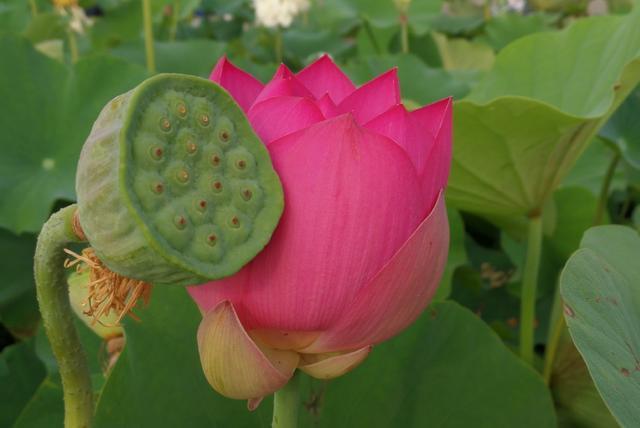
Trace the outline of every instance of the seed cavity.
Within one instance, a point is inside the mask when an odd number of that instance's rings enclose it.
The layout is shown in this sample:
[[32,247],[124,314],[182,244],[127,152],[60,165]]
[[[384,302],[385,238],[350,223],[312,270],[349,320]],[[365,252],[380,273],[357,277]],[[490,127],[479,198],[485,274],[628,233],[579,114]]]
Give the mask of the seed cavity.
[[186,144],[186,147],[187,153],[191,154],[195,154],[196,153],[198,148],[196,144],[193,141],[189,140],[188,140]]
[[219,166],[221,162],[221,159],[219,155],[215,154],[211,156],[210,160],[211,164],[215,167]]
[[240,226],[240,221],[238,217],[237,216],[233,216],[230,220],[230,226],[234,228],[239,228]]
[[163,183],[159,182],[157,182],[152,185],[152,191],[157,194],[162,194],[164,191],[164,187]]
[[236,161],[235,165],[237,169],[242,170],[246,169],[247,163],[244,159],[240,159]]
[[179,215],[174,217],[174,225],[175,225],[177,229],[182,230],[186,227],[187,223],[187,221],[185,217],[181,215]]
[[202,126],[207,126],[210,124],[210,120],[209,115],[205,114],[202,114],[199,119],[200,122]]
[[187,108],[185,104],[183,103],[179,103],[177,106],[177,112],[179,116],[184,117],[186,116],[187,112]]
[[206,240],[208,245],[212,246],[212,247],[216,245],[218,238],[216,234],[211,234],[207,236]]
[[230,138],[230,134],[229,131],[225,130],[221,130],[218,135],[220,140],[223,142],[228,142]]
[[252,191],[249,189],[244,189],[241,193],[242,198],[246,201],[249,201],[252,197]]
[[196,206],[199,211],[205,211],[207,207],[207,201],[203,199],[202,199],[198,201],[197,202]]
[[163,131],[167,132],[171,130],[171,123],[168,118],[164,117],[160,119],[160,127]]
[[214,181],[212,184],[212,188],[214,192],[218,193],[222,191],[223,187],[222,182],[218,181]]
[[176,175],[179,182],[180,181],[181,183],[185,183],[189,181],[189,174],[187,170],[183,169],[179,171],[178,171]]
[[151,148],[150,151],[151,158],[157,161],[161,160],[163,156],[164,153],[162,148],[157,146]]

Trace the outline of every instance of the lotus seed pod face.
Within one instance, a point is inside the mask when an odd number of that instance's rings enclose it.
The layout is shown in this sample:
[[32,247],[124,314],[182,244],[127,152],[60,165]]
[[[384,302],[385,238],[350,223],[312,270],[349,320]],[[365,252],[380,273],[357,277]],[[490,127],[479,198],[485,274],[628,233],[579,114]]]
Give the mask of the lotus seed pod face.
[[397,334],[415,320],[432,299],[447,260],[449,233],[443,194],[447,182],[451,152],[451,99],[446,99],[410,112],[402,104],[396,70],[390,71],[357,88],[326,55],[295,75],[283,66],[265,86],[223,58],[210,76],[229,91],[246,112],[252,125],[268,149],[285,191],[285,210],[279,226],[265,250],[233,277],[188,288],[204,315],[198,333],[199,350],[205,375],[216,391],[233,398],[254,399],[270,394],[284,386],[297,368],[324,380],[344,374],[365,359],[374,345]]
[[153,77],[131,91],[114,99],[102,110],[83,148],[78,167],[76,186],[80,224],[95,253],[108,268],[126,277],[153,283],[192,284],[233,274],[256,255],[269,240],[283,210],[282,187],[265,148],[253,131],[243,111],[228,93],[218,85],[207,80],[189,76],[164,74]]

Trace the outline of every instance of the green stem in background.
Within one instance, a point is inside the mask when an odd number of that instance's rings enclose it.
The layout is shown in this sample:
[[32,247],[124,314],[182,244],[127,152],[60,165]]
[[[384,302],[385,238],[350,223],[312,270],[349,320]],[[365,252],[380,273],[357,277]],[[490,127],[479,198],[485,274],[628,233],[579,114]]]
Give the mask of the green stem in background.
[[375,53],[379,55],[383,53],[382,52],[368,20],[364,18],[363,22],[363,26],[371,42],[372,46],[375,51]]
[[272,428],[296,428],[298,424],[298,411],[300,403],[299,384],[300,382],[298,374],[295,374],[286,385],[280,390],[275,393],[274,398],[274,408],[273,413]]
[[595,227],[596,226],[601,224],[604,218],[604,214],[607,206],[609,193],[611,185],[618,163],[620,159],[620,154],[616,151],[612,158],[604,178],[599,196],[598,203],[593,223]]
[[530,365],[533,363],[534,330],[535,316],[536,293],[542,245],[542,216],[539,214],[529,218],[528,232],[527,251],[522,283],[521,299],[520,328],[520,354],[522,359]]
[[179,18],[180,4],[180,0],[174,0],[172,8],[173,10],[172,14],[172,18],[169,37],[171,42],[176,40],[178,22]]
[[275,30],[274,41],[274,48],[276,60],[277,63],[282,63],[283,61],[283,38],[281,29],[279,27]]
[[403,54],[409,54],[409,32],[408,17],[405,13],[400,15],[401,39],[401,50]]
[[43,227],[37,242],[34,264],[37,297],[45,330],[58,365],[63,387],[66,428],[87,428],[91,426],[94,404],[90,373],[85,353],[83,349],[74,324],[74,315],[70,305],[68,289],[63,265],[66,255],[63,250],[71,243],[81,242],[73,229],[73,217],[77,207],[73,205],[54,213]]
[[75,34],[73,30],[69,29],[67,30],[68,42],[70,51],[70,55],[71,63],[74,64],[78,61],[79,57],[79,53],[77,43],[77,39]]
[[557,284],[550,319],[550,324],[547,337],[547,343],[545,351],[545,355],[543,371],[543,379],[546,385],[548,386],[550,382],[554,363],[560,338],[564,327],[563,306],[559,284]]
[[38,15],[38,9],[37,5],[36,0],[29,0],[29,3],[31,11],[32,17],[34,17]]
[[155,57],[153,35],[153,28],[151,8],[151,0],[142,0],[143,12],[143,18],[144,34],[146,58],[146,62],[147,70],[151,73],[155,73],[156,71]]

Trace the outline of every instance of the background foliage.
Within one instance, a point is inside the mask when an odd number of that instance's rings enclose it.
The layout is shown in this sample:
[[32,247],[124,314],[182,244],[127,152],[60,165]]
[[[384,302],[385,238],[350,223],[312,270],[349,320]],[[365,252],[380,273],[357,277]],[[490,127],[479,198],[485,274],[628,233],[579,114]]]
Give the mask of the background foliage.
[[[182,72],[205,77],[222,54],[265,81],[275,71],[279,58],[274,46],[282,39],[282,60],[295,71],[327,51],[358,84],[397,66],[405,105],[416,106],[454,95],[454,159],[447,197],[452,240],[448,265],[436,300],[417,323],[400,336],[377,347],[364,365],[336,381],[322,382],[304,378],[303,426],[528,426],[599,427],[640,425],[639,411],[624,406],[640,399],[640,348],[637,257],[640,222],[640,50],[640,14],[628,0],[534,0],[529,2],[474,0],[413,0],[405,12],[391,0],[318,0],[288,28],[274,30],[256,26],[250,0],[152,0],[156,72]],[[32,259],[37,231],[50,213],[74,200],[75,167],[81,146],[102,105],[148,77],[140,0],[81,0],[79,4],[89,21],[44,0],[0,0],[0,149],[0,265],[5,277],[0,289],[0,427],[62,426],[61,386],[54,361],[39,322],[32,275]],[[121,353],[77,322],[89,354],[98,399],[97,427],[128,426],[268,426],[270,417],[269,399],[253,414],[241,403],[222,398],[209,387],[202,375],[194,339],[201,314],[182,288],[156,290],[150,305],[137,311],[141,321],[125,321],[126,345]],[[527,217],[541,214],[544,232],[536,307],[534,368],[527,365],[516,356]],[[571,334],[563,326],[558,280],[568,307],[564,310]],[[614,294],[621,307],[596,305]],[[593,229],[582,239],[585,230],[603,221],[618,225]],[[408,50],[401,37],[407,31]]]

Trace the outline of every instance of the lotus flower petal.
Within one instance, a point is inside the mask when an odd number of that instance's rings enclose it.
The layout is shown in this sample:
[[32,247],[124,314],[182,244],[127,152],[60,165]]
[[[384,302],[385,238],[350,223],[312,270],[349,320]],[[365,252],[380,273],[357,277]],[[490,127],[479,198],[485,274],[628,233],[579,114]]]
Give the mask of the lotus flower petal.
[[228,91],[246,113],[254,101],[263,88],[263,84],[249,74],[233,65],[226,57],[222,57],[218,62],[212,72],[209,79],[217,83]]
[[329,354],[313,354],[303,355],[301,364],[298,368],[311,376],[320,379],[331,379],[342,375],[352,370],[362,362],[369,354],[372,348],[371,346],[367,346],[355,351],[338,354],[333,353]]
[[[436,289],[443,271],[448,251],[448,224],[443,194],[441,193],[433,210],[408,240],[367,286],[361,289],[342,318],[321,334],[309,347],[301,351],[307,353],[330,352],[352,349],[381,342],[396,334],[414,321],[425,308]],[[394,288],[387,285],[394,284]]]
[[394,106],[400,103],[400,91],[396,68],[389,71],[366,83],[353,92],[337,105],[339,113],[352,113],[356,119],[358,123],[363,124]]
[[342,313],[361,287],[367,284],[418,226],[425,212],[425,201],[419,197],[421,191],[413,165],[398,145],[387,139],[358,126],[350,115],[342,115],[276,141],[269,146],[274,164],[283,183],[287,200],[282,220],[268,246],[236,276],[193,288],[191,292],[203,311],[223,299],[231,299],[247,328],[272,328],[291,331],[314,331],[326,328]]
[[245,331],[231,303],[225,300],[206,313],[198,329],[198,344],[201,362],[207,380],[218,392],[230,398],[243,399],[256,399],[272,393],[286,384],[293,373],[299,361],[299,355],[294,352],[270,349],[266,347],[260,347]]
[[257,103],[276,97],[288,96],[301,97],[305,97],[310,99],[314,99],[312,94],[297,78],[285,65],[281,65],[272,78],[264,87],[253,103]]
[[328,55],[324,55],[296,74],[298,79],[309,89],[316,99],[322,98],[326,93],[334,103],[338,103],[354,91],[355,87],[351,81],[338,67]]
[[403,105],[397,105],[368,122],[365,127],[388,137],[403,147],[409,155],[421,178],[425,198],[433,204],[438,193],[447,184],[451,154],[451,121],[452,101],[450,97],[411,112],[407,111]]
[[307,98],[284,96],[272,98],[258,103],[252,106],[248,113],[248,117],[254,129],[266,145],[277,139],[302,129],[306,128],[315,123],[324,120],[324,116],[316,104]]

